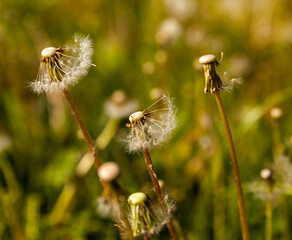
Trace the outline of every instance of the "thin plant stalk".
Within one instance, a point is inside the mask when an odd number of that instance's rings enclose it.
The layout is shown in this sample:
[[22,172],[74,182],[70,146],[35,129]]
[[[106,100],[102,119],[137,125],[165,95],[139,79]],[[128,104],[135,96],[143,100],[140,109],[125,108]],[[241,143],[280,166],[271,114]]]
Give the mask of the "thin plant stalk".
[[176,230],[180,235],[183,240],[189,240],[189,239],[186,233],[182,227],[181,226],[177,219],[174,217],[172,217],[172,221],[174,226]]
[[272,190],[270,186],[269,187],[269,193],[267,201],[266,199],[265,207],[266,223],[266,235],[265,239],[268,240],[272,240],[272,203],[271,196]]
[[89,134],[87,129],[77,108],[75,104],[68,91],[68,90],[63,89],[65,90],[62,90],[65,97],[68,103],[74,117],[83,135],[85,141],[93,157],[96,168],[98,169],[101,164],[99,156],[98,157],[97,149],[92,139]]
[[220,94],[217,90],[214,94],[216,100],[221,117],[223,124],[228,144],[232,162],[233,170],[233,172],[235,180],[237,195],[240,217],[242,232],[243,240],[250,240],[248,225],[245,206],[243,193],[241,181],[240,176],[239,168],[237,160],[236,153],[233,141],[231,132],[228,121]]
[[[119,220],[119,216],[115,216],[116,222],[119,223],[119,221],[123,222],[125,226],[127,234],[127,239],[131,240],[135,240],[130,223],[128,219],[127,214],[124,207],[122,201],[118,198],[120,198],[120,196],[113,186],[110,185],[110,186],[112,189],[112,191],[115,196],[114,195],[115,200],[114,200],[118,206],[120,217],[120,219]],[[121,232],[122,234],[122,231],[123,230],[119,229]]]
[[148,233],[146,231],[146,234],[145,232],[143,236],[144,240],[151,240],[151,238],[150,238]]
[[[67,101],[75,119],[83,135],[85,141],[93,157],[94,163],[96,167],[97,171],[101,164],[101,162],[97,152],[97,148],[94,143],[88,132],[88,131],[82,119],[80,114],[69,93],[67,90],[63,90],[63,93]],[[122,219],[126,225],[126,229],[128,233],[129,239],[132,240],[134,239],[131,229],[130,225],[126,216],[125,210],[124,209],[121,205],[120,201],[118,199],[118,195],[116,199]],[[118,224],[119,220],[120,219],[116,219]],[[104,186],[103,182],[100,183]]]
[[166,222],[166,224],[170,234],[172,240],[177,240],[177,236],[172,223],[169,215],[167,212],[166,206],[164,201],[163,198],[159,184],[152,162],[148,149],[144,148],[143,147],[143,151],[145,159],[148,169],[153,185],[155,192],[157,196],[158,201],[164,215]]

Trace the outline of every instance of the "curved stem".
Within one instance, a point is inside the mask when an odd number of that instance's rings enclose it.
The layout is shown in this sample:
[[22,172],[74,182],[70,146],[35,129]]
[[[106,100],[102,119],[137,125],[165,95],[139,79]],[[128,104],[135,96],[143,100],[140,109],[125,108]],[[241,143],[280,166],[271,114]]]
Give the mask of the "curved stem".
[[74,117],[83,135],[85,141],[93,157],[96,168],[97,168],[97,170],[101,163],[97,152],[97,149],[92,139],[89,134],[87,129],[75,104],[68,91],[69,90],[63,90],[63,93],[68,103]]
[[247,221],[245,205],[240,176],[239,168],[237,160],[236,153],[233,141],[232,136],[227,117],[225,112],[223,103],[219,92],[217,90],[214,95],[215,95],[216,100],[219,110],[223,124],[228,144],[232,162],[233,170],[233,172],[235,180],[237,195],[238,204],[240,216],[241,225],[243,238],[245,240],[250,240],[248,225]]
[[148,150],[144,148],[143,151],[145,159],[148,169],[153,185],[155,192],[157,196],[158,201],[164,215],[166,222],[166,224],[170,234],[172,240],[177,240],[177,236],[172,223],[169,215],[167,211],[165,203],[163,199],[163,198],[157,177],[153,167],[152,161]]

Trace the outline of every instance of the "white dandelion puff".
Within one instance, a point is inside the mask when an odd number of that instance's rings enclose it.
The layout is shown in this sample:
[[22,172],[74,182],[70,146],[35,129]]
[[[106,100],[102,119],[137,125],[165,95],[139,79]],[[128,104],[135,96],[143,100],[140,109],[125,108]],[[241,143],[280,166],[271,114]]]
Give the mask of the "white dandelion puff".
[[175,115],[176,111],[172,99],[165,95],[164,95],[145,110],[136,112],[129,116],[129,121],[131,122],[126,125],[130,128],[130,132],[127,136],[126,141],[128,148],[129,152],[139,151],[143,149],[147,149],[149,150],[157,146],[159,146],[170,138],[172,131],[176,126],[176,120]]
[[66,89],[70,86],[76,84],[81,77],[87,74],[89,67],[93,65],[91,59],[93,51],[92,41],[89,36],[84,36],[79,34],[75,34],[74,39],[74,43],[71,45],[67,45],[63,47],[48,47],[43,49],[41,53],[42,57],[39,69],[36,80],[30,84],[31,87],[35,93],[40,94],[44,92],[53,92]]

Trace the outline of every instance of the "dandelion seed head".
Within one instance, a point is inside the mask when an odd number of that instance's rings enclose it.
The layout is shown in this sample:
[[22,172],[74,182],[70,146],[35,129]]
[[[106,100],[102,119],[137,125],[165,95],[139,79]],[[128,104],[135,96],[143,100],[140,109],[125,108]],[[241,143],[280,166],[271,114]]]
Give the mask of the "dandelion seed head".
[[156,40],[159,44],[166,45],[170,45],[176,42],[176,41],[180,36],[182,33],[182,28],[180,23],[174,18],[169,18],[165,20],[164,20],[159,27],[159,28],[156,34]]
[[120,119],[129,116],[129,114],[138,109],[138,105],[137,101],[128,99],[126,93],[122,90],[116,90],[112,95],[110,99],[106,101],[105,106],[105,110],[107,114],[111,117],[115,119]]
[[130,123],[133,123],[137,121],[142,121],[142,120],[144,117],[144,113],[140,111],[136,112],[130,115],[129,118]]
[[206,54],[208,55],[204,55],[199,58],[199,62],[203,65],[205,81],[204,93],[206,93],[210,91],[211,94],[215,93],[217,91],[222,91],[223,89],[223,85],[221,80],[218,74],[217,73],[216,68],[219,64],[216,59],[216,56],[211,54]]
[[129,132],[127,136],[125,141],[127,145],[129,152],[139,151],[144,148],[149,150],[157,146],[159,146],[170,138],[172,131],[176,126],[175,111],[176,111],[172,101],[168,96],[164,95],[148,108],[143,111],[139,111],[134,113],[130,115],[129,119],[130,123],[126,125],[129,127]]
[[267,180],[272,178],[272,169],[268,168],[265,168],[261,170],[260,175],[263,180]]
[[51,57],[55,54],[56,50],[56,48],[54,47],[48,47],[44,49],[43,49],[41,53],[42,57]]
[[272,118],[277,119],[281,117],[283,113],[282,109],[278,107],[275,107],[270,110],[270,114]]
[[146,194],[142,192],[138,192],[129,196],[128,203],[130,206],[129,222],[131,223],[133,231],[133,235],[136,237],[145,233],[152,234],[150,235],[158,234],[166,222],[163,217],[161,210],[155,205],[151,205],[149,199]]
[[100,216],[104,218],[107,217],[111,217],[112,215],[112,202],[110,200],[103,197],[100,197],[98,198],[96,203],[97,207],[96,209]]
[[[229,71],[225,71],[223,74],[222,79],[221,78],[217,72],[217,68],[221,66],[217,60],[215,55],[211,54],[206,54],[208,55],[204,55],[199,58],[199,64],[200,62],[203,66],[205,81],[204,93],[210,92],[212,94],[217,91],[224,91],[231,92],[234,87],[242,84],[243,80],[242,78],[234,78]],[[223,58],[223,52],[221,52],[221,58],[220,63]],[[221,80],[223,79],[224,81]]]
[[98,168],[98,175],[101,181],[106,182],[111,182],[116,179],[119,175],[120,171],[120,169],[117,163],[113,162],[107,162],[103,164]]
[[212,54],[206,54],[208,55],[204,55],[199,58],[199,62],[202,64],[206,64],[215,63],[217,62],[216,56]]
[[128,198],[128,202],[130,205],[134,205],[146,202],[147,200],[148,199],[146,194],[142,192],[138,192],[131,194]]
[[67,45],[64,47],[48,47],[43,49],[41,53],[42,57],[39,69],[36,80],[29,85],[35,93],[40,94],[44,92],[55,92],[66,89],[70,86],[76,84],[81,77],[87,74],[89,67],[92,65],[91,60],[92,54],[93,54],[92,41],[88,36],[84,37],[83,35],[79,34],[75,34],[75,40],[73,45]]
[[274,205],[278,204],[281,196],[286,195],[292,195],[292,165],[288,156],[280,155],[274,159],[274,163],[270,168],[266,168],[262,170],[260,174],[262,179],[266,181],[254,181],[248,185],[250,190],[255,193],[255,196],[265,201],[268,199],[272,200]]

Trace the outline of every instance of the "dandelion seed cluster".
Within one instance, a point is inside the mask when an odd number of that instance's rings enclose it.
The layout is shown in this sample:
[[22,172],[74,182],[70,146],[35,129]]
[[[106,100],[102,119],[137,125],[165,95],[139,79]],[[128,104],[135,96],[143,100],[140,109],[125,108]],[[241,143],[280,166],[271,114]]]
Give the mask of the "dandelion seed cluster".
[[40,94],[44,92],[53,92],[66,89],[71,85],[76,84],[81,77],[87,74],[89,68],[92,64],[91,59],[93,53],[92,42],[91,38],[79,34],[75,34],[74,40],[74,44],[61,47],[49,47],[42,50],[42,57],[37,77],[35,81],[30,84],[34,92]]
[[172,99],[165,95],[143,111],[136,112],[130,115],[129,119],[130,123],[126,125],[130,128],[129,134],[127,136],[126,141],[128,148],[129,152],[141,151],[143,149],[147,149],[149,150],[157,146],[159,146],[170,138],[173,129],[176,127],[175,110]]
[[148,198],[145,193],[140,192],[136,192],[129,196],[128,203],[130,207],[130,211],[129,220],[132,226],[133,231],[133,235],[136,237],[143,234],[147,233],[150,235],[158,234],[166,222],[164,221],[162,212],[155,206],[150,204]]
[[[222,81],[218,73],[217,74],[217,69],[220,65],[216,58],[216,56],[211,54],[207,54],[209,55],[204,55],[199,58],[199,62],[203,65],[205,80],[204,93],[210,92],[212,94],[216,92],[217,91],[224,91],[231,92],[234,87],[234,86],[242,84],[243,81],[242,78],[236,78],[232,77],[228,71],[225,71],[223,76],[226,80],[227,81],[223,82]],[[223,53],[221,53],[222,55],[223,57]]]

